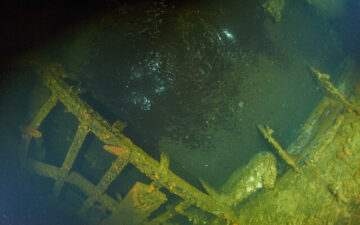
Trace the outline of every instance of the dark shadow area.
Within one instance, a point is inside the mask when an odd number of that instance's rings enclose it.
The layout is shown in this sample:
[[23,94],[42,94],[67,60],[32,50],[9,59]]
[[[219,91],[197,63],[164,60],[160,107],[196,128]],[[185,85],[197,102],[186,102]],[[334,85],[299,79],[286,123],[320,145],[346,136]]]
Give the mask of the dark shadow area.
[[28,1],[17,0],[13,1],[2,1],[0,4],[0,23],[1,27],[0,46],[0,61],[1,83],[5,80],[3,71],[18,57],[27,52],[37,50],[47,44],[61,34],[70,30],[82,22],[95,18],[109,9],[105,1],[79,1],[75,3],[72,1],[63,1],[59,0],[51,1]]

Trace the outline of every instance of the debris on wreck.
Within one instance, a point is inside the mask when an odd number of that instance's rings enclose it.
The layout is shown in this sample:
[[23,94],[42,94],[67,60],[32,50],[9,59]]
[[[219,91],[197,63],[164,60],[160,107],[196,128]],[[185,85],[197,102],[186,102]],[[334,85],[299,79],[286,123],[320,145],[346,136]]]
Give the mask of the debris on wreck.
[[295,162],[286,152],[280,145],[272,136],[272,134],[274,131],[269,127],[268,126],[264,127],[263,125],[259,124],[257,127],[264,137],[274,148],[281,158],[297,172],[300,173],[302,173],[302,169],[297,166]]
[[315,76],[318,84],[325,94],[331,98],[339,102],[352,111],[358,112],[357,107],[353,105],[345,99],[345,97],[341,94],[339,90],[335,88],[335,87],[330,81],[330,75],[322,73],[313,67],[310,66],[309,68],[311,71]]

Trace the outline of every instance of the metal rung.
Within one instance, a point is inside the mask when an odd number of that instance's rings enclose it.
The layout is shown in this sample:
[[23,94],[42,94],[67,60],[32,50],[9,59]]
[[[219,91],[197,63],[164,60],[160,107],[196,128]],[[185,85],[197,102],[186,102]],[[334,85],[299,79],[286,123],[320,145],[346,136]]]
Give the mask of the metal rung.
[[80,215],[84,215],[87,210],[94,205],[94,204],[106,190],[109,186],[117,177],[125,166],[127,165],[128,161],[127,159],[119,158],[118,158],[107,171],[99,183],[89,197],[84,203],[80,211]]
[[89,131],[88,127],[86,125],[80,124],[79,124],[78,128],[71,145],[68,151],[62,166],[58,177],[55,184],[53,192],[54,192],[55,196],[59,195],[64,184],[64,181],[72,167],[75,160],[84,141]]
[[[51,178],[55,180],[59,177],[60,169],[58,167],[41,162],[37,160],[32,159],[28,159],[29,168],[35,173],[40,176]],[[67,176],[65,181],[76,186],[81,190],[88,196],[95,192],[97,187],[80,174],[76,172],[72,172]],[[114,212],[119,206],[119,202],[115,200],[106,194],[102,194],[99,198],[98,201],[107,207],[110,211]]]

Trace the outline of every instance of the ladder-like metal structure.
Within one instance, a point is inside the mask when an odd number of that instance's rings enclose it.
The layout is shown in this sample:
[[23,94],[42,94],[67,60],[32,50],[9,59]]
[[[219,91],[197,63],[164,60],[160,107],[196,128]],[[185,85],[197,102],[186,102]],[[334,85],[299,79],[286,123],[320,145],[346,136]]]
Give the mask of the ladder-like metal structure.
[[[221,204],[212,197],[200,191],[175,174],[168,168],[169,158],[165,155],[161,155],[160,162],[152,158],[121,133],[121,128],[116,123],[112,126],[98,113],[94,111],[92,107],[81,99],[78,93],[71,88],[61,77],[66,77],[61,65],[55,64],[41,68],[39,72],[44,83],[51,92],[51,96],[34,117],[29,127],[37,130],[44,120],[57,103],[61,102],[66,108],[71,113],[79,120],[79,125],[65,158],[60,168],[29,157],[28,152],[31,135],[25,136],[25,146],[22,158],[26,164],[32,171],[41,176],[54,179],[55,183],[53,190],[54,196],[59,196],[65,183],[69,183],[78,187],[86,194],[87,198],[79,210],[79,214],[85,216],[90,208],[96,203],[102,204],[108,210],[112,212],[101,224],[107,225],[116,224],[122,221],[128,224],[159,224],[178,214],[188,215],[184,211],[192,205],[198,207],[204,212],[211,213],[220,219],[224,219],[227,223],[238,224],[234,210],[229,205]],[[71,170],[82,144],[89,133],[93,134],[104,143],[104,149],[116,155],[116,159],[97,184],[92,183],[79,173]],[[115,199],[105,193],[109,186],[119,175],[123,169],[128,163],[132,164],[140,171],[152,180],[151,184],[136,183],[123,199]],[[170,192],[180,197],[183,201],[178,204],[168,208],[166,212],[150,221],[146,218],[161,205],[167,201],[167,196],[158,189],[164,187]],[[125,222],[124,218],[129,218]]]

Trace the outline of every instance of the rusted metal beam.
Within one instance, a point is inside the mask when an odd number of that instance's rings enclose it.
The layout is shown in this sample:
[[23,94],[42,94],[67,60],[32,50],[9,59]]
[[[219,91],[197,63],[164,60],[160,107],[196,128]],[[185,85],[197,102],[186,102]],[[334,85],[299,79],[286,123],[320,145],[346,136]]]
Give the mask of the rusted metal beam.
[[[97,187],[77,172],[71,172],[69,176],[67,177],[66,182],[70,183],[80,188],[87,196],[91,196],[94,192],[96,192]],[[102,204],[112,212],[115,212],[116,210],[119,206],[119,202],[108,195],[104,193],[98,198],[98,202],[102,203]]]
[[38,128],[45,118],[49,113],[55,106],[58,101],[57,97],[55,95],[51,95],[49,98],[40,109],[33,119],[30,125],[32,127],[36,129]]
[[100,181],[97,185],[95,190],[91,193],[88,199],[84,202],[82,207],[80,210],[80,215],[84,216],[87,210],[94,205],[95,202],[99,200],[99,199],[103,194],[109,186],[117,177],[125,166],[126,166],[128,162],[127,159],[119,158],[118,158],[107,171]]
[[28,161],[29,169],[39,175],[44,177],[51,178],[56,180],[60,171],[60,168],[56,167],[57,166],[50,165],[40,161],[29,158]]
[[348,101],[345,98],[341,93],[334,85],[334,84],[330,82],[330,75],[322,73],[313,67],[310,66],[309,68],[316,78],[317,83],[327,96],[339,102],[349,109],[353,110],[359,114],[358,108],[354,105],[353,105]]
[[60,170],[60,172],[55,184],[54,189],[53,191],[56,197],[59,195],[64,184],[64,182],[68,174],[72,167],[75,160],[84,141],[89,131],[88,127],[86,125],[80,124],[79,125],[77,131],[74,137],[71,145],[67,153],[64,161]]
[[[34,117],[31,122],[29,126],[30,127],[34,129],[38,129],[40,125],[43,121],[45,118],[54,107],[56,104],[58,100],[56,96],[57,95],[52,94],[49,98],[43,105]],[[31,135],[27,135],[23,137],[26,138],[23,140],[24,146],[23,151],[21,158],[22,163],[25,163],[27,158],[29,146],[32,136]]]
[[150,221],[147,221],[149,220],[143,222],[142,225],[157,225],[161,224],[175,216],[179,214],[183,214],[181,213],[192,205],[184,201],[183,201],[178,204],[174,206],[170,206],[166,212],[155,218]]
[[[60,168],[40,161],[29,158],[28,163],[30,170],[40,176],[51,178],[55,180],[59,177]],[[67,176],[65,181],[76,186],[81,190],[88,196],[89,196],[96,191],[97,187],[80,174],[76,172],[72,172]],[[119,202],[106,194],[102,194],[98,199],[98,202],[102,203],[105,207],[109,209],[110,211],[115,212],[119,206]]]
[[297,172],[300,173],[302,173],[302,169],[296,165],[295,161],[292,159],[280,145],[272,136],[273,130],[269,127],[268,126],[264,127],[263,125],[259,124],[257,126],[259,130],[267,141],[272,145],[281,158]]

